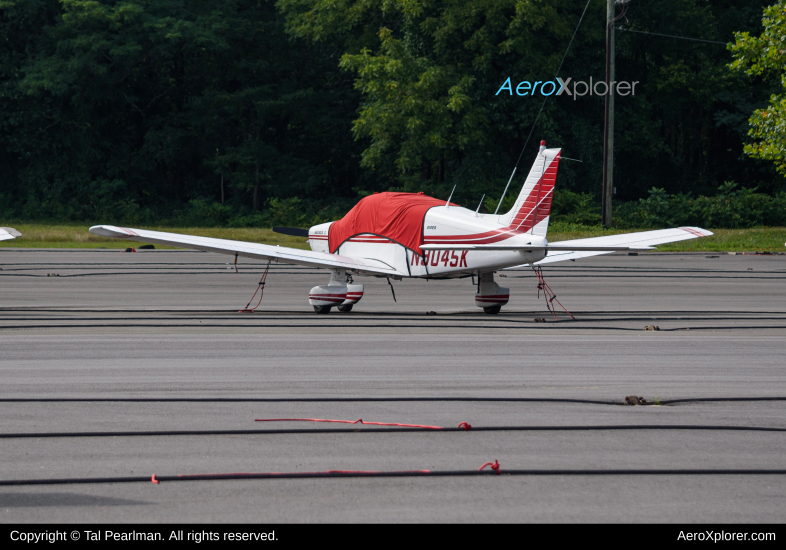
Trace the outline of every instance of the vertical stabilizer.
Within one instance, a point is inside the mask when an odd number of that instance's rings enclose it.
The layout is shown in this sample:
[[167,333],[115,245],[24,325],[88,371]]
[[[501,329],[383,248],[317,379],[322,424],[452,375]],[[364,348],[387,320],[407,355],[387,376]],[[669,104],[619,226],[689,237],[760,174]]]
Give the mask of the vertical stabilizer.
[[546,237],[556,177],[561,149],[546,149],[542,140],[540,149],[518,197],[512,209],[507,213],[499,217],[499,223],[518,231],[531,232],[536,236]]

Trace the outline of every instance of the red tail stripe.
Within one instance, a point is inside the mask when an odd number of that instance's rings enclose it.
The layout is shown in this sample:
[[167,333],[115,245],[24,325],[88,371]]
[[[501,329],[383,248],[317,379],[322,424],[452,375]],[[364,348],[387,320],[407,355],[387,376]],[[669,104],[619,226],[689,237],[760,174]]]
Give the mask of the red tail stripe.
[[[555,184],[558,164],[560,157],[558,154],[551,162],[520,207],[510,224],[511,229],[518,230],[526,232],[549,216],[551,207],[553,189]],[[540,196],[540,204],[538,202]]]

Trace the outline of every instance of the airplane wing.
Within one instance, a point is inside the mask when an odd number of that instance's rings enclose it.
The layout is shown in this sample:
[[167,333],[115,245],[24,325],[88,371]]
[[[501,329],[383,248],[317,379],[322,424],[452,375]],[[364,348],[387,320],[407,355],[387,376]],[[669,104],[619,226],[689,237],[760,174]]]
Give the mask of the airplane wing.
[[352,258],[340,255],[246,242],[129,228],[106,225],[92,226],[89,231],[94,234],[107,237],[113,237],[131,241],[137,241],[232,255],[243,257],[323,268],[344,269],[360,273],[373,275],[400,276],[405,275],[387,264],[378,260]]
[[0,241],[9,240],[21,236],[21,233],[12,228],[8,227],[0,227]]
[[[583,258],[610,253],[612,251],[604,251],[601,247],[623,247],[627,246],[629,250],[651,249],[655,245],[681,241],[713,235],[710,231],[696,227],[682,227],[678,228],[613,235],[583,239],[579,239],[552,243],[548,248],[553,251],[545,258],[535,263],[536,265]],[[527,266],[528,264],[523,265],[505,269],[513,269]]]

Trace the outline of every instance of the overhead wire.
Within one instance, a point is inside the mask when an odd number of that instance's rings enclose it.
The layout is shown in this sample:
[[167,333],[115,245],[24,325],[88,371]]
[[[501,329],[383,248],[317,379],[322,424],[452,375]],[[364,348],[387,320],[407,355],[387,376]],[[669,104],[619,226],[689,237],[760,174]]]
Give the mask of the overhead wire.
[[[498,212],[499,208],[502,203],[525,150],[531,137],[538,120],[548,98],[544,96],[544,100],[538,112],[519,156],[516,162],[512,173],[495,210],[495,214]],[[555,80],[559,73],[577,33],[589,5],[592,0],[588,0],[576,27],[555,74]]]
[[627,21],[626,14],[629,8],[629,2],[625,2],[622,4],[623,8],[620,14],[611,21],[611,23],[613,23],[623,18]]
[[[555,80],[559,73],[577,33],[589,5],[592,0],[588,0],[586,5],[579,20],[569,43],[564,53],[561,61],[555,73]],[[547,96],[543,102],[532,126],[529,134],[515,165],[517,167],[525,150],[529,140],[530,139],[546,101],[547,101]]]
[[710,43],[721,44],[725,45],[729,43],[727,42],[715,41],[711,40],[701,39],[658,33],[628,29],[621,27],[617,27],[617,29],[626,32],[632,32],[642,34],[654,35],[659,36],[679,39],[686,40],[704,42]]

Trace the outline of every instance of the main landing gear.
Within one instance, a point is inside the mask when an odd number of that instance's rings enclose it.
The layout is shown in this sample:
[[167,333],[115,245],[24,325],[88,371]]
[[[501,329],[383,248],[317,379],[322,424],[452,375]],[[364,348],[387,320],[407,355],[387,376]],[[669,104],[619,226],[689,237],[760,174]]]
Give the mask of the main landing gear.
[[[317,305],[312,306],[317,314],[326,314],[330,313],[331,306],[321,305],[323,306]],[[338,311],[346,313],[352,311],[353,303],[348,303],[350,304],[336,306]]]
[[475,301],[476,306],[482,307],[486,314],[498,314],[503,306],[509,302],[509,288],[500,287],[493,279],[494,272],[487,272],[485,273],[479,273]]
[[351,311],[354,304],[358,302],[363,296],[364,288],[362,284],[354,284],[351,275],[347,274],[345,270],[339,269],[335,269],[331,271],[331,278],[328,285],[313,287],[309,294],[309,303],[314,307],[314,311],[318,314],[329,314],[332,307],[336,307],[341,312],[347,313]]

